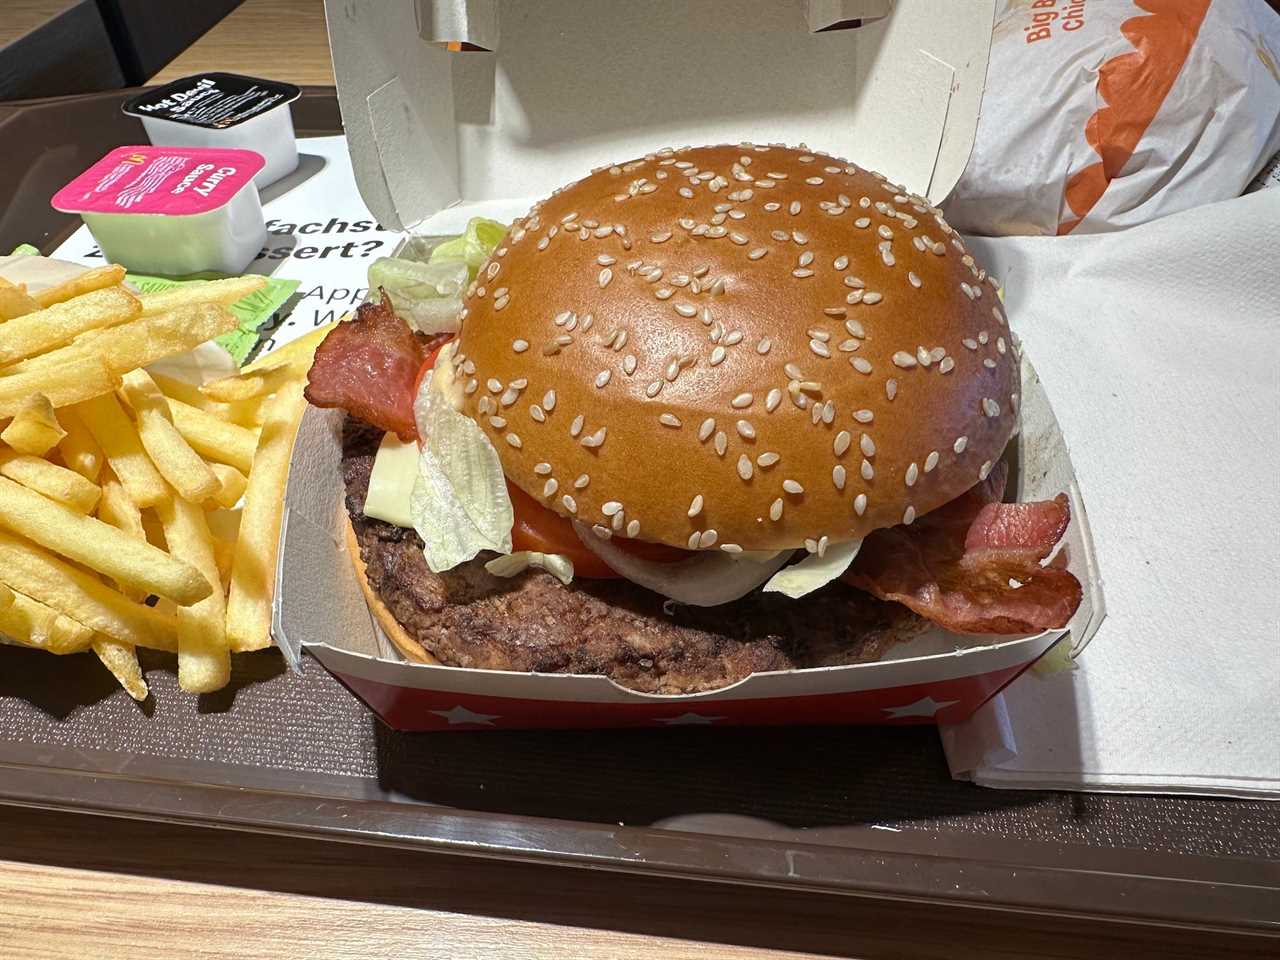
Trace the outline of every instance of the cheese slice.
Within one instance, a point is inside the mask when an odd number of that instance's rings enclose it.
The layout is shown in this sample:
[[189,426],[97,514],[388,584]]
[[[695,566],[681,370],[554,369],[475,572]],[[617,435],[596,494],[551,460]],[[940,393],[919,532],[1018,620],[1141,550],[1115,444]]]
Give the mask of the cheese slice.
[[393,433],[388,432],[382,439],[373,464],[366,500],[363,507],[365,516],[384,521],[400,527],[413,528],[410,507],[411,496],[418,474],[419,450],[416,441],[405,443]]

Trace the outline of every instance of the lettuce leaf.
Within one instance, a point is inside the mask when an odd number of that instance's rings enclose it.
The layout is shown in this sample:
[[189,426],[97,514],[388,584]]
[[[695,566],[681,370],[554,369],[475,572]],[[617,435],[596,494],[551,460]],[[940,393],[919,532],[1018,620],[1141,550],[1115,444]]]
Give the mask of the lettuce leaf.
[[780,592],[795,600],[824,586],[844,573],[856,557],[862,544],[860,539],[829,546],[822,555],[813,552],[797,563],[779,571],[762,587],[765,592]]
[[485,569],[492,575],[505,578],[514,577],[528,569],[533,568],[544,570],[557,578],[565,585],[569,585],[574,577],[574,566],[569,558],[560,554],[548,554],[536,551],[520,551],[508,555],[495,558],[485,563]]

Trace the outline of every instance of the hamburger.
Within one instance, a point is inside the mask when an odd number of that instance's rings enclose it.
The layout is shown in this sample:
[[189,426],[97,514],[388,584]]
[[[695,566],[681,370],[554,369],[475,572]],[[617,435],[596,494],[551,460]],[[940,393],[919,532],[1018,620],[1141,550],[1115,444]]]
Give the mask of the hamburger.
[[[1018,428],[1019,352],[995,284],[933,204],[871,171],[814,150],[742,144],[664,150],[594,171],[536,204],[476,265],[449,332],[428,335],[410,328],[387,293],[331,332],[316,354],[306,395],[314,405],[347,409],[343,463],[351,556],[377,619],[407,658],[467,667],[604,674],[628,687],[662,694],[714,689],[757,671],[839,664],[880,657],[890,645],[932,623],[959,633],[1001,636],[1064,626],[1082,597],[1075,577],[1047,559],[1070,523],[1068,501],[1005,504],[1005,449]],[[414,482],[401,486],[408,519],[394,522],[367,514],[370,485],[388,446],[409,445]]]

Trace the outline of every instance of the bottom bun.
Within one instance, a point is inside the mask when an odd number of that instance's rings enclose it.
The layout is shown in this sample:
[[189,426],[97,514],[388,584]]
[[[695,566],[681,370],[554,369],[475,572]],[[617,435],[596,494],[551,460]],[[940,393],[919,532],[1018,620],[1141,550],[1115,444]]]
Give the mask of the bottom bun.
[[365,565],[354,529],[349,515],[344,518],[344,531],[347,549],[368,606],[379,626],[405,658],[414,662],[436,665],[441,665],[439,660],[427,651],[424,646],[412,638],[395,618],[369,582]]

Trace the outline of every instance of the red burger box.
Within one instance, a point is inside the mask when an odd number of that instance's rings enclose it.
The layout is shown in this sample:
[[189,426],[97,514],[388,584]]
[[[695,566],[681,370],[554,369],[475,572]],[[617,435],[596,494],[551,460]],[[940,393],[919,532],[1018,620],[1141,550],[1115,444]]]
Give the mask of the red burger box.
[[[364,201],[382,224],[414,235],[456,233],[471,215],[508,220],[525,212],[531,200],[602,164],[677,144],[745,141],[798,143],[850,159],[939,202],[958,180],[971,149],[985,78],[995,3],[937,4],[916,0],[813,0],[801,5],[770,2],[651,4],[602,0],[587,7],[565,0],[528,4],[394,0],[331,0],[326,4],[338,92],[355,175]],[[1007,450],[1012,500],[1070,496],[1073,520],[1056,556],[1085,584],[1084,602],[1067,628],[1022,638],[965,637],[934,628],[898,643],[879,662],[754,674],[720,690],[688,695],[653,695],[625,689],[604,676],[522,673],[410,663],[401,658],[370,615],[345,545],[339,412],[307,409],[295,447],[286,498],[273,626],[278,644],[297,669],[305,649],[394,729],[415,731],[728,725],[948,723],[964,719],[1060,641],[1076,653],[1094,633],[1105,611],[1083,498],[1047,395],[1024,355],[1020,432]]]

